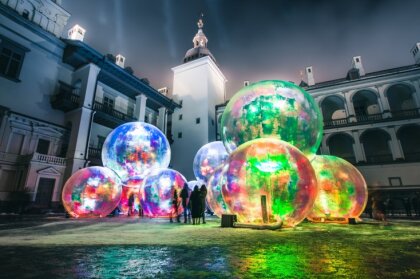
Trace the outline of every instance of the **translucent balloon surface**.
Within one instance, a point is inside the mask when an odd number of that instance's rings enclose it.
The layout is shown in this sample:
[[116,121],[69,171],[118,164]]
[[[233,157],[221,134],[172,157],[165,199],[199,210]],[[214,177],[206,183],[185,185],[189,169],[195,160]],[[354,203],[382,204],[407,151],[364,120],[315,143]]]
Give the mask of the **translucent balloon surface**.
[[265,138],[247,142],[231,153],[228,160],[227,179],[226,187],[222,187],[223,197],[230,211],[236,214],[239,222],[255,224],[277,224],[282,222],[284,226],[294,226],[303,220],[312,208],[317,192],[317,185],[314,171],[308,159],[296,148],[286,142],[270,138]]
[[68,179],[64,186],[62,193],[62,198],[63,204],[67,212],[74,217],[103,217],[108,215],[117,207],[121,197],[122,188],[120,179],[112,170],[102,167],[89,167],[77,171]]
[[348,162],[340,158],[333,156],[319,155],[311,162],[317,177],[319,192],[312,211],[308,216],[309,219],[326,218],[358,218],[363,211],[367,203],[368,193],[366,183],[360,172],[352,165]]
[[170,160],[170,146],[164,134],[159,129],[152,125],[142,122],[130,122],[122,125],[113,130],[107,137],[102,148],[102,161],[105,166],[115,171],[120,177],[124,181],[133,176],[144,176],[155,169],[168,167]]
[[226,173],[228,169],[228,165],[222,165],[214,171],[214,172],[210,177],[208,181],[207,186],[208,192],[206,197],[207,203],[214,213],[219,217],[225,214],[229,213],[228,208],[223,198],[222,191],[222,187],[226,187],[227,182],[227,178]]
[[301,88],[289,82],[274,80],[268,80],[255,83],[243,88],[237,93],[232,98],[227,105],[222,116],[222,137],[224,145],[229,153],[236,149],[240,145],[246,142],[258,138],[275,137],[293,145],[303,152],[307,156],[313,156],[316,152],[321,142],[322,137],[323,125],[322,115],[317,105],[311,96]]
[[200,189],[201,185],[205,184],[206,183],[202,181],[192,180],[187,182],[188,188],[192,191],[193,191],[195,186],[197,185]]
[[119,208],[122,214],[127,215],[129,210],[129,200],[131,195],[133,196],[132,213],[134,215],[138,215],[139,211],[140,200],[139,193],[143,180],[141,177],[133,177],[128,180],[125,183],[122,188],[122,192],[121,199],[119,204]]
[[[172,200],[174,196],[174,191],[177,191],[178,203],[181,203],[180,195],[183,185],[187,182],[183,175],[176,171],[171,169],[162,169],[160,170],[156,170],[147,176],[140,191],[140,201],[144,211],[144,215],[154,217],[167,217],[173,215],[173,205]],[[183,210],[181,205],[178,206],[178,214],[182,214]]]
[[215,169],[225,162],[228,156],[228,154],[222,142],[220,141],[214,141],[216,142],[211,142],[205,145],[200,148],[195,156],[193,164],[193,169],[195,177],[200,180],[207,182],[210,176],[214,173]]

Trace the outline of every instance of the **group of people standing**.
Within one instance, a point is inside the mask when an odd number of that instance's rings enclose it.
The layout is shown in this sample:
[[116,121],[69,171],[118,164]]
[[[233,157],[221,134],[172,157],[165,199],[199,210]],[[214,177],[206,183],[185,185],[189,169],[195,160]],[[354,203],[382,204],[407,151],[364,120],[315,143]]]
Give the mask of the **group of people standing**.
[[205,223],[205,217],[206,203],[207,189],[204,184],[199,188],[197,184],[191,193],[189,189],[188,184],[185,183],[183,188],[178,196],[177,190],[174,191],[172,202],[172,214],[170,217],[170,222],[173,222],[173,218],[177,218],[177,222],[180,222],[180,215],[178,215],[179,203],[180,198],[183,209],[184,223],[191,222],[192,218],[192,225],[200,224],[202,219],[204,225]]

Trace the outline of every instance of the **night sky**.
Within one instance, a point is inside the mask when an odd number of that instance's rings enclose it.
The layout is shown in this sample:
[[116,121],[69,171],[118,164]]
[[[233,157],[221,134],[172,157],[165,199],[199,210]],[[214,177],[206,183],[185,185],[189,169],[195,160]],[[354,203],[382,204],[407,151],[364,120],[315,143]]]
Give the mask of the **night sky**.
[[307,66],[313,65],[316,82],[344,77],[351,65],[352,56],[361,55],[366,72],[407,65],[415,63],[410,52],[415,42],[420,42],[420,1],[412,0],[390,0],[386,1],[372,0],[299,1],[295,0],[280,1],[212,0],[62,0],[62,6],[72,15],[68,23],[68,29],[77,23],[86,29],[85,42],[102,53],[123,54],[126,58],[126,66],[131,66],[139,78],[147,77],[155,88],[167,86],[171,89],[173,75],[171,68],[181,64],[186,51],[192,47],[192,40],[197,31],[196,23],[201,13],[204,13],[204,32],[209,40],[208,46],[228,80],[227,95],[231,96],[241,88],[244,80],[256,81],[266,79],[283,79],[299,83],[301,71]]

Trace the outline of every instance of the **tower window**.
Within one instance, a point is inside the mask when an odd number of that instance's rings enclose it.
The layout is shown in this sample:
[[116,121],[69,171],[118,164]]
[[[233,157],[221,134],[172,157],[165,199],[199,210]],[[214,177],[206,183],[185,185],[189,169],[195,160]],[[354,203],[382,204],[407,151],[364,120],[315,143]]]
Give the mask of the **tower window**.
[[178,132],[178,138],[182,138],[182,132]]
[[183,115],[181,113],[179,116],[179,120],[182,120],[183,119]]
[[200,122],[200,118],[196,118],[196,124],[199,124]]

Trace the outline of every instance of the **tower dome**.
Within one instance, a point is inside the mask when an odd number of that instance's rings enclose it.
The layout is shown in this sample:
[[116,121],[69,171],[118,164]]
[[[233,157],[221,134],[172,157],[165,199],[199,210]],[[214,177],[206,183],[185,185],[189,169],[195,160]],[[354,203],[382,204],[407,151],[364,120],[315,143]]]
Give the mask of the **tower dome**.
[[217,61],[216,60],[207,47],[208,40],[204,33],[202,29],[204,24],[202,19],[201,17],[197,23],[198,29],[198,33],[194,36],[193,41],[193,48],[189,49],[185,54],[183,62],[186,63],[193,60],[206,56],[208,56],[215,62]]

